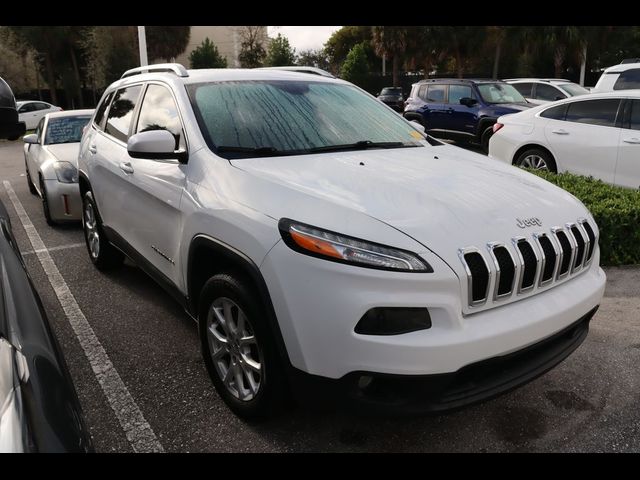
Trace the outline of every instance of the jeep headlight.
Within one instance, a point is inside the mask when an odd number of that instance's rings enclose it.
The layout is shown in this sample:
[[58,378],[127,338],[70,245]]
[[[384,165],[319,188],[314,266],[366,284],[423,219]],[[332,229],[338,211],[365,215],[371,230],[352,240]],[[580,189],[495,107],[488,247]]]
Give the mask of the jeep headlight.
[[408,251],[382,245],[329,231],[283,218],[279,223],[279,228],[283,239],[290,248],[301,253],[320,258],[341,263],[345,263],[369,268],[408,272],[419,272],[428,273],[433,272],[433,268],[416,254]]

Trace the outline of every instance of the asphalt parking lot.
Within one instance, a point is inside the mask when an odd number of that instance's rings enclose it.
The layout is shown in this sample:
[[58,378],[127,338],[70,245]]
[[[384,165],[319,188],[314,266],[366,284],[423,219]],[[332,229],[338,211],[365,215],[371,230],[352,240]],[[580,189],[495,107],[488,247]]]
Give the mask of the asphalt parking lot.
[[299,408],[273,420],[256,425],[243,422],[230,413],[213,389],[201,360],[196,325],[165,292],[128,260],[121,270],[106,274],[98,272],[90,263],[79,224],[49,228],[44,219],[39,198],[28,192],[21,142],[0,142],[0,180],[7,181],[38,233],[72,295],[131,397],[121,404],[106,396],[69,320],[16,213],[6,185],[0,181],[0,198],[12,217],[13,229],[31,276],[39,292],[70,369],[95,446],[98,452],[129,452],[141,449],[137,429],[123,422],[122,410],[136,405],[158,448],[167,452],[305,452],[309,451],[432,452],[602,452],[640,451],[640,377],[637,366],[640,362],[640,267],[607,268],[608,286],[599,311],[591,322],[591,331],[582,346],[554,370],[516,391],[480,405],[446,415],[399,419],[354,416],[343,412],[314,412]]

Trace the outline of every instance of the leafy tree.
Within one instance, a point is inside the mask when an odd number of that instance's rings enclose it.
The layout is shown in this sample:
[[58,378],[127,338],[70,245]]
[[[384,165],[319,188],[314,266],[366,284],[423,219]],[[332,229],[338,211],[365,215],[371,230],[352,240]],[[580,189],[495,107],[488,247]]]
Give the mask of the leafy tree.
[[295,49],[291,47],[288,38],[279,33],[276,38],[272,39],[269,45],[265,63],[266,66],[290,66],[295,64]]
[[338,73],[348,54],[355,45],[363,43],[364,44],[370,71],[379,71],[381,68],[381,60],[376,54],[371,44],[372,36],[372,30],[370,26],[344,26],[333,33],[324,45],[325,54],[329,62],[329,70],[334,73]]
[[159,59],[170,60],[183,53],[187,48],[190,38],[191,26],[147,26],[145,29],[147,44],[147,52],[150,63]]
[[190,54],[189,59],[191,68],[197,69],[202,68],[227,68],[227,59],[221,56],[216,45],[207,37],[206,37],[204,41],[195,49]]
[[442,27],[434,26],[415,26],[411,27],[407,27],[406,48],[405,52],[409,63],[417,70],[419,65],[423,66],[425,79],[441,63],[445,60],[449,53],[449,45],[448,38],[443,34]]
[[266,52],[263,46],[266,40],[264,27],[260,26],[244,26],[239,28],[239,34],[241,37],[241,50],[239,54],[238,59],[242,68],[257,68],[262,66],[266,56]]
[[137,37],[137,28],[133,26],[98,26],[92,28],[87,34],[83,43],[84,56],[87,62],[87,75],[94,89],[102,89],[120,77],[127,70],[139,66],[139,55]]
[[37,52],[27,44],[21,41],[9,27],[0,27],[0,76],[8,83],[15,94],[18,95],[25,93],[37,88],[39,89],[41,79],[39,71],[40,67],[37,58]]
[[327,57],[326,53],[324,49],[309,49],[300,53],[297,59],[297,64],[301,66],[310,66],[327,70],[330,68],[329,61]]
[[366,86],[369,75],[369,68],[365,50],[364,42],[354,46],[349,53],[341,69],[341,78],[357,85],[363,88]]
[[376,53],[381,57],[384,56],[388,58],[392,58],[393,86],[399,86],[399,68],[405,52],[407,39],[407,28],[400,26],[374,26],[372,29],[372,44]]

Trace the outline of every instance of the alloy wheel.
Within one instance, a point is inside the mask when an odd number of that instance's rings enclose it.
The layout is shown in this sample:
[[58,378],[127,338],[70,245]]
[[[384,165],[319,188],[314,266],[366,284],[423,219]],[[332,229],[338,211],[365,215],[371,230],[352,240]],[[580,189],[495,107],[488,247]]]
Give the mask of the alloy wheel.
[[97,224],[96,217],[93,206],[90,202],[87,202],[84,210],[83,221],[86,238],[90,253],[93,258],[97,258],[100,252],[100,239]]
[[524,168],[528,168],[536,170],[548,171],[549,170],[546,162],[544,158],[539,155],[535,154],[528,155],[521,161],[520,166]]

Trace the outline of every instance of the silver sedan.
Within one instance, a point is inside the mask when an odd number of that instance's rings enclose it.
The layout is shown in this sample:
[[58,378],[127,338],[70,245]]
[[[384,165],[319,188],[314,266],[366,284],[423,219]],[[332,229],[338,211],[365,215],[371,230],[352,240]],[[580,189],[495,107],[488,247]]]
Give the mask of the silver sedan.
[[31,193],[39,195],[42,199],[43,211],[48,224],[80,220],[82,208],[78,183],[77,161],[80,143],[84,128],[91,119],[94,110],[73,110],[47,114],[38,124],[35,133],[24,137],[24,150],[27,181]]

